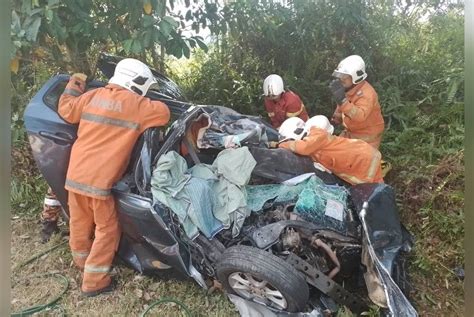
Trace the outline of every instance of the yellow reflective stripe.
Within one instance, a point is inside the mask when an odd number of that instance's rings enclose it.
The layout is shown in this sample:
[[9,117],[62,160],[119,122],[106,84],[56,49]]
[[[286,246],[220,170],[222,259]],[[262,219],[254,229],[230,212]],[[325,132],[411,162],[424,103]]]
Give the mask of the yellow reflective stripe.
[[91,253],[89,252],[73,251],[71,252],[73,257],[84,258],[85,258]]
[[359,139],[364,141],[369,142],[373,141],[381,137],[382,133],[377,133],[379,134],[371,135],[363,135],[351,134],[351,138],[352,137],[355,139]]
[[303,111],[305,108],[304,104],[302,103],[301,102],[301,106],[299,111],[291,113],[292,112],[287,112],[286,115],[288,118],[293,117],[299,116]]
[[111,125],[135,130],[139,130],[139,124],[135,122],[124,120],[106,117],[106,116],[99,115],[88,113],[82,113],[81,118],[83,120],[91,121],[93,122]]
[[68,88],[66,88],[63,93],[64,94],[70,95],[76,97],[80,96],[82,93],[79,91],[74,89]]
[[373,179],[375,175],[378,165],[380,165],[381,153],[378,151],[374,151],[374,154],[371,161],[370,166],[368,170],[368,174],[367,175],[369,179]]
[[66,186],[82,191],[88,193],[100,196],[106,196],[110,195],[111,191],[102,189],[92,186],[80,183],[67,179],[65,183]]
[[359,184],[366,183],[366,181],[360,179],[352,175],[348,175],[343,173],[338,173],[337,176],[339,176],[339,177],[349,181],[352,184]]
[[350,110],[345,112],[347,116],[351,118],[357,114],[357,108],[354,106],[352,106]]
[[275,113],[273,112],[269,112],[268,115],[270,117],[274,117],[275,115]]
[[294,141],[290,141],[289,144],[290,150],[293,152],[297,151],[296,150],[296,142]]
[[89,265],[85,265],[84,270],[85,273],[108,273],[110,270],[110,266],[101,266]]

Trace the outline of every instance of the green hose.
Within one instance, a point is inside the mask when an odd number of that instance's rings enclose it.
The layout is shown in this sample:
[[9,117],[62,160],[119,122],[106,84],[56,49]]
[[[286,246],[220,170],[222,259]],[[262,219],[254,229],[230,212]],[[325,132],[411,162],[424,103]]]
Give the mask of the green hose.
[[11,314],[11,317],[19,317],[31,315],[34,313],[38,312],[50,307],[53,307],[58,300],[67,292],[69,286],[69,282],[67,278],[63,275],[56,273],[47,273],[45,274],[28,277],[28,279],[39,277],[50,277],[52,276],[57,277],[61,279],[63,283],[63,288],[59,295],[58,295],[46,304],[42,304],[30,307],[19,312],[15,312]]
[[[55,277],[61,279],[64,286],[60,294],[47,303],[34,306],[30,307],[19,312],[15,312],[10,315],[13,317],[19,317],[31,315],[34,313],[41,311],[47,308],[54,307],[56,303],[67,291],[69,287],[69,281],[65,276],[58,273],[48,273],[40,275],[30,276],[22,280],[43,277]],[[69,241],[64,241],[40,253],[35,255],[24,262],[18,265],[11,270],[14,271],[30,263],[46,254],[55,250],[61,246],[67,243]],[[21,280],[14,284],[16,284],[22,281]]]
[[174,303],[181,307],[185,312],[188,317],[192,317],[193,316],[192,314],[186,305],[181,302],[177,300],[172,298],[167,298],[165,297],[151,304],[140,316],[141,317],[143,317],[154,307],[164,303]]
[[35,260],[48,253],[53,251],[63,245],[67,243],[69,241],[64,241],[60,243],[40,253],[35,255],[24,262],[18,265],[11,270],[14,271],[28,264],[29,264]]

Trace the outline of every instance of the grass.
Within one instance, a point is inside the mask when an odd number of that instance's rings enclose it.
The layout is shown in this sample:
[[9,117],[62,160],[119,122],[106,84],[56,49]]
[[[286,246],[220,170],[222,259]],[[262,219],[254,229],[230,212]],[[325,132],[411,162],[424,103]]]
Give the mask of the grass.
[[[114,273],[119,280],[118,288],[114,293],[93,298],[84,298],[80,293],[80,272],[73,266],[68,244],[64,245],[29,264],[12,272],[12,286],[11,307],[12,313],[47,301],[56,296],[61,289],[61,284],[55,277],[35,278],[31,277],[47,273],[56,272],[66,276],[70,284],[68,291],[58,303],[59,307],[48,312],[48,315],[57,316],[64,314],[69,315],[98,316],[138,316],[154,302],[163,297],[172,297],[184,303],[195,316],[239,316],[233,306],[223,293],[217,292],[209,295],[192,281],[185,281],[163,280],[138,274],[132,270],[120,264],[115,266]],[[33,215],[13,216],[11,223],[12,230],[11,249],[11,265],[15,267],[31,258],[32,254],[37,254],[61,242],[61,235],[55,235],[51,241],[46,244],[40,244],[38,217]],[[183,312],[178,306],[171,304],[165,304],[153,308],[146,316],[180,316]],[[61,224],[62,229],[65,230],[65,224]],[[41,210],[37,208],[38,215]]]

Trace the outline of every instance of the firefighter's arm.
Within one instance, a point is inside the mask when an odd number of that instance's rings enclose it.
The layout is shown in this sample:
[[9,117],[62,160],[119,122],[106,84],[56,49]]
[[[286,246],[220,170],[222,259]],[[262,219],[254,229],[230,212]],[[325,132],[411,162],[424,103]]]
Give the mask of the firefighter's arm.
[[342,113],[340,109],[340,106],[338,105],[335,110],[331,118],[331,122],[334,124],[339,125],[342,123]]
[[141,114],[140,112],[142,122],[141,126],[141,130],[143,131],[148,128],[152,127],[165,126],[169,122],[170,118],[170,111],[168,107],[165,103],[158,101],[154,101],[145,97],[143,101],[147,104],[143,104],[140,108]]
[[316,128],[312,128],[310,134],[306,137],[301,140],[291,141],[284,142],[279,145],[280,148],[285,148],[290,150],[295,153],[302,155],[309,155],[314,152],[321,148],[326,143],[327,137],[327,132],[321,129]]
[[348,100],[340,106],[340,110],[344,113],[344,115],[354,121],[359,122],[366,120],[366,119],[374,108],[375,100],[370,96],[364,95],[363,97],[358,99],[354,104]]
[[77,73],[72,75],[64,91],[59,100],[58,112],[63,119],[70,123],[78,123],[80,120],[84,103],[81,103],[81,97],[85,90],[86,86],[86,82],[87,76],[84,74]]
[[291,99],[291,100],[287,105],[286,103],[285,112],[286,118],[296,117],[298,116],[304,111],[305,107],[303,103],[299,97],[295,97],[297,98]]

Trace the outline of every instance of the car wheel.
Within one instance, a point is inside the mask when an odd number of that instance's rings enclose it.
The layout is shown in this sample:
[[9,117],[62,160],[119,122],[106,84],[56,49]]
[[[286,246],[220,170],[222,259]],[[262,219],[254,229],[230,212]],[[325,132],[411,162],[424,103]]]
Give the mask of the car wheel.
[[221,259],[217,264],[217,275],[226,290],[230,293],[238,295],[246,299],[269,306],[275,309],[293,312],[301,311],[304,309],[309,297],[309,289],[304,277],[293,266],[276,256],[266,251],[254,247],[244,246],[229,247],[222,255]]

